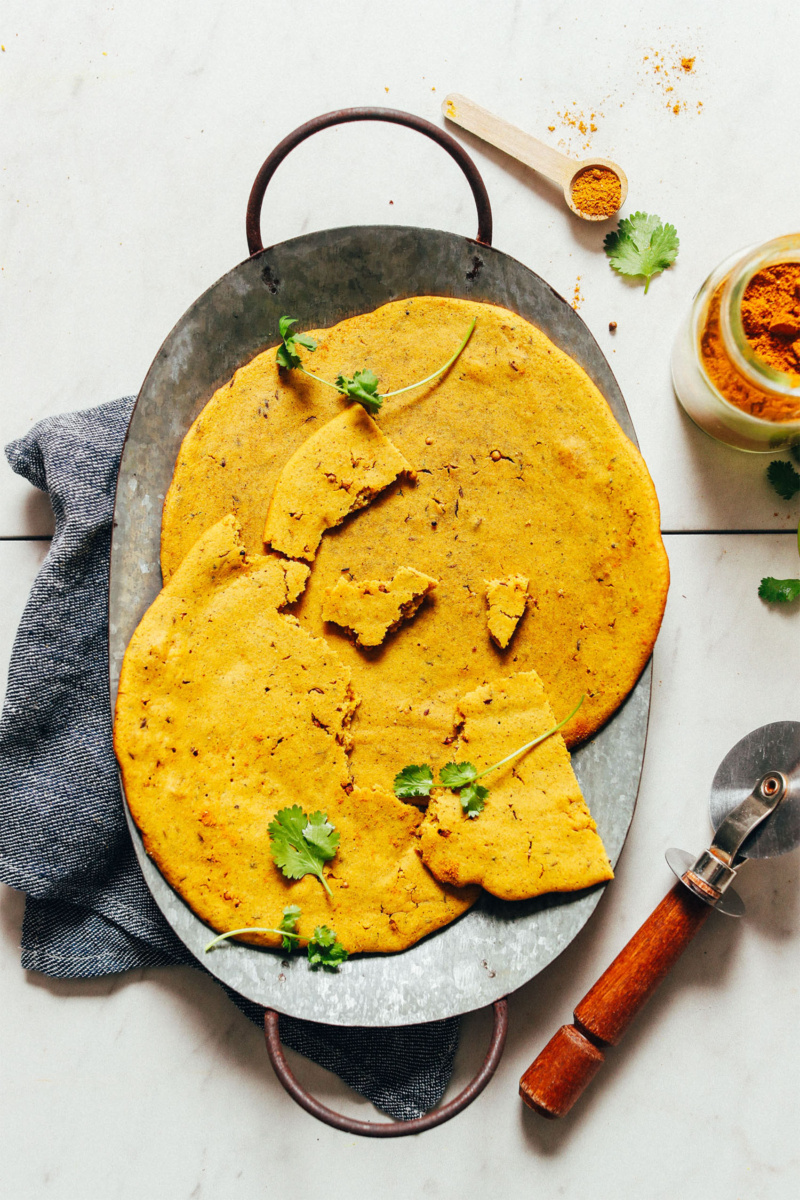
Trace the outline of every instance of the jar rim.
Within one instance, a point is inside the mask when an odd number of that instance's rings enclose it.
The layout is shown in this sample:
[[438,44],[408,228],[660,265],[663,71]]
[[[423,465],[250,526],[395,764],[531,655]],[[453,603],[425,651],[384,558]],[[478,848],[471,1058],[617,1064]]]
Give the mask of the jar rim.
[[720,319],[723,339],[727,344],[729,355],[736,370],[752,385],[764,392],[800,400],[800,379],[795,385],[789,382],[790,376],[771,367],[756,355],[744,331],[741,313],[741,306],[745,290],[754,276],[767,267],[782,262],[800,262],[800,233],[784,235],[750,249],[731,270],[725,282],[720,300]]

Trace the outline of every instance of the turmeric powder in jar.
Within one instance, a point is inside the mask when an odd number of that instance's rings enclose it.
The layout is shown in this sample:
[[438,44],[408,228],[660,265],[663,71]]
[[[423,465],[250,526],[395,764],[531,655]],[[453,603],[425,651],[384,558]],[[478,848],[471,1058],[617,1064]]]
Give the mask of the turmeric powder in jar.
[[689,416],[710,435],[736,448],[769,453],[800,436],[800,235],[789,235],[725,260],[700,288],[688,318],[681,329],[672,357],[673,382],[679,399]]

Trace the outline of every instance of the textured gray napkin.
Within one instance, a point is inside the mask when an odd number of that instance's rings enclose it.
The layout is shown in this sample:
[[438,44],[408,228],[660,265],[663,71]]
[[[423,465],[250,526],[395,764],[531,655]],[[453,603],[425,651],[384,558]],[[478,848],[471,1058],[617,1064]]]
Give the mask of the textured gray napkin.
[[[22,966],[57,978],[86,978],[147,966],[197,963],[169,927],[154,902],[141,874],[126,826],[112,744],[108,676],[107,612],[111,522],[117,471],[134,398],[128,397],[90,410],[47,419],[5,449],[12,469],[49,495],[57,524],[51,548],[33,587],[14,645],[0,730],[0,881],[27,893],[22,946]],[[459,1018],[393,1029],[339,1028],[282,1016],[279,1029],[285,1044],[338,1074],[349,1085],[396,1119],[412,1119],[439,1103],[450,1077],[459,1034]],[[257,1024],[263,1022],[263,1009],[226,988],[238,1007]]]

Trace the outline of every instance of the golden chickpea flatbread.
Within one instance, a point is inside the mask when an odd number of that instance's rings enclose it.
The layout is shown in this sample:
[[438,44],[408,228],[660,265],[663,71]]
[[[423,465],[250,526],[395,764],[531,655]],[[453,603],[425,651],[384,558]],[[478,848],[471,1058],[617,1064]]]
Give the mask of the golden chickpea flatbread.
[[[444,378],[386,401],[375,422],[417,474],[416,483],[402,476],[363,509],[323,536],[307,588],[294,612],[308,634],[327,637],[349,669],[361,703],[352,723],[352,772],[358,786],[388,788],[400,765],[434,759],[451,731],[455,703],[471,687],[529,669],[539,672],[560,720],[585,692],[587,701],[564,732],[568,745],[576,744],[600,727],[631,689],[650,654],[661,621],[668,584],[668,565],[660,535],[658,502],[646,467],[587,374],[529,322],[500,307],[449,298],[417,296],[314,332],[319,349],[307,355],[311,371],[329,380],[369,367],[379,376],[381,392],[399,388],[427,375],[454,352],[474,317],[477,325],[464,351]],[[201,533],[229,512],[237,513],[248,554],[261,553],[265,515],[288,460],[323,424],[341,416],[346,399],[297,371],[278,372],[274,348],[254,358],[214,395],[185,437],[163,512],[162,569],[168,580]],[[413,621],[369,657],[323,620],[325,596],[345,571],[355,578],[391,578],[401,564],[439,579],[435,603],[423,606]],[[485,579],[528,578],[528,610],[505,650],[487,636]]]
[[[330,380],[370,367],[386,393],[424,377],[453,353],[474,317],[478,323],[463,353],[445,375],[419,389],[387,399],[374,422],[361,407],[300,372],[279,372],[272,349],[252,360],[213,396],[184,439],[164,509],[161,556],[165,587],[135,633],[121,675],[114,740],[129,803],[149,853],[194,911],[219,931],[279,923],[284,905],[299,904],[303,942],[318,924],[332,925],[347,950],[401,950],[469,908],[480,884],[505,899],[584,887],[611,877],[610,865],[573,775],[560,734],[490,779],[490,799],[478,820],[466,819],[455,794],[437,790],[426,815],[392,795],[392,781],[402,766],[426,762],[438,767],[458,753],[480,766],[495,761],[566,715],[583,693],[587,700],[565,731],[567,745],[579,742],[604,723],[632,687],[653,648],[669,583],[655,491],[641,458],[584,372],[533,326],[501,307],[420,296],[315,332],[314,373]],[[293,805],[326,813],[341,835],[339,851],[324,869],[333,899],[312,876],[289,882],[272,863],[267,826],[279,809]],[[401,570],[436,584],[435,601],[417,608],[419,588],[405,606],[391,592]],[[392,612],[358,613],[358,583],[383,582]],[[277,946],[279,935],[253,934],[249,940]]]
[[[612,868],[571,766],[570,756],[558,731],[519,757],[484,778],[490,792],[483,811],[474,819],[464,813],[457,793],[442,789],[434,793],[419,831],[424,859],[437,878],[454,886],[477,884],[504,900],[522,900],[549,892],[573,891],[613,879]],[[453,748],[456,761],[471,761],[479,773],[550,729],[556,722],[537,673],[528,671],[483,686],[467,694],[458,704],[459,742]]]
[[[229,516],[204,533],[143,618],[126,652],[119,685],[114,737],[128,804],[150,854],[166,878],[200,917],[219,932],[251,926],[279,927],[284,906],[298,904],[302,911],[298,929],[304,945],[318,924],[332,926],[348,952],[400,950],[457,917],[475,901],[477,888],[457,891],[436,881],[421,861],[416,831],[423,816],[387,792],[353,788],[347,762],[348,728],[357,704],[350,685],[350,673],[334,649],[276,610],[294,596],[309,568],[302,566],[289,592],[279,582],[297,566],[268,557],[246,557],[234,518]],[[314,876],[287,880],[271,860],[268,826],[278,810],[296,803],[309,813],[324,810],[340,834],[339,850],[324,869],[332,899]],[[252,934],[247,939],[265,945],[281,945],[278,934]]]

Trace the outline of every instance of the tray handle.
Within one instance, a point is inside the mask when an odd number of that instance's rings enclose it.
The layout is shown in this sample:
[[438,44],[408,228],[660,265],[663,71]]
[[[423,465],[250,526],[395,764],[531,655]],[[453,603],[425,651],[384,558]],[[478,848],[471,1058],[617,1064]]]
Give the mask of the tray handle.
[[255,179],[247,205],[246,229],[249,252],[252,256],[264,250],[260,228],[261,209],[266,188],[278,166],[297,145],[316,132],[331,126],[357,121],[383,121],[402,125],[420,132],[439,144],[457,163],[466,177],[474,197],[478,213],[477,241],[488,246],[492,240],[492,213],[487,191],[477,167],[461,145],[445,131],[418,116],[399,110],[377,107],[352,107],[323,114],[301,125],[280,142],[263,163]]
[[279,1026],[279,1013],[267,1007],[265,1014],[265,1037],[270,1061],[281,1084],[295,1102],[319,1120],[342,1131],[362,1136],[383,1138],[405,1136],[422,1132],[445,1122],[466,1108],[484,1089],[495,1072],[503,1052],[508,1028],[508,1009],[506,997],[493,1002],[494,1024],[489,1048],[481,1068],[469,1084],[452,1100],[441,1107],[409,1121],[374,1122],[349,1118],[327,1107],[303,1088],[289,1067],[280,1041]]

